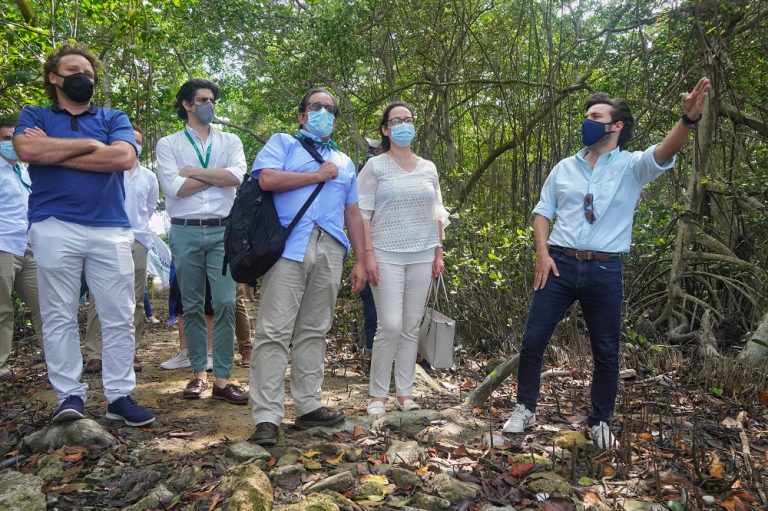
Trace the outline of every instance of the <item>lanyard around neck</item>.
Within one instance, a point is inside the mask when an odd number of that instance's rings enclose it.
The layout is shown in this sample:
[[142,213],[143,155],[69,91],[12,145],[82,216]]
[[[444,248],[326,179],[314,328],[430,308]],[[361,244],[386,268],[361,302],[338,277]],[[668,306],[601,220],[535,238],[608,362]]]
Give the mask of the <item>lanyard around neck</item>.
[[19,180],[22,185],[27,191],[31,191],[31,187],[30,184],[26,183],[23,178],[21,174],[21,165],[17,163],[17,164],[13,166],[14,173],[16,174]]
[[[208,168],[208,166],[210,159],[212,147],[212,141],[209,145],[206,154],[205,159],[203,159],[202,155],[198,148],[196,144],[189,133],[185,127],[184,132],[186,137],[195,150],[200,163],[201,163],[202,168]],[[208,135],[211,136],[211,134]]]

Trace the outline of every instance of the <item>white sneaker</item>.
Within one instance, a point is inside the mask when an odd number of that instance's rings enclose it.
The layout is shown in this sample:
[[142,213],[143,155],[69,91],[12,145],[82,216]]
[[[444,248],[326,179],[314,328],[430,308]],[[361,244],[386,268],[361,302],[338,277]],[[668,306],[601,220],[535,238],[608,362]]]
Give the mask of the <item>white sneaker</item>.
[[213,369],[213,356],[212,352],[208,352],[207,357],[207,366],[206,371],[212,371]]
[[521,433],[526,429],[535,426],[535,414],[529,410],[522,404],[517,404],[511,415],[504,425],[502,431],[506,433]]
[[191,367],[191,362],[189,359],[188,352],[187,348],[184,348],[171,357],[171,358],[160,364],[160,367],[167,370],[180,368]]
[[603,422],[599,422],[598,424],[590,428],[589,435],[592,442],[602,450],[607,450],[616,446],[616,440],[607,423]]

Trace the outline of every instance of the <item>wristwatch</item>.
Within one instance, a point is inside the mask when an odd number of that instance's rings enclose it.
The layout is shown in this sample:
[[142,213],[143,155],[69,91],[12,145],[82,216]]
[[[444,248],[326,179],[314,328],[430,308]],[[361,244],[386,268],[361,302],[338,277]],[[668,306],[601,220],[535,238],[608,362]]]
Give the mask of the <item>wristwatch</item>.
[[702,113],[694,120],[690,119],[684,112],[681,116],[681,121],[684,126],[688,128],[692,128],[696,126],[696,125],[702,117]]

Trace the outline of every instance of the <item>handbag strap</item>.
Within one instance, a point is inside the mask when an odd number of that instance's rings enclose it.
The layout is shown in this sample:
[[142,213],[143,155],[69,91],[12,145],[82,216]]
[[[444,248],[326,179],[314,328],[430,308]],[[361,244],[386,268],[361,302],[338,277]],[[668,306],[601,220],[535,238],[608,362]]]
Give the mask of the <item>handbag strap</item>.
[[[320,192],[326,182],[320,182],[315,188],[291,222],[287,228],[287,234],[290,234],[301,218],[305,213],[311,204]],[[325,161],[313,145],[301,137],[295,137],[304,148],[317,162],[321,164]]]
[[445,310],[449,311],[449,301],[447,291],[442,273],[439,276],[431,279],[430,286],[428,293],[428,305],[435,310],[439,310],[441,288],[442,290],[442,294],[445,300]]

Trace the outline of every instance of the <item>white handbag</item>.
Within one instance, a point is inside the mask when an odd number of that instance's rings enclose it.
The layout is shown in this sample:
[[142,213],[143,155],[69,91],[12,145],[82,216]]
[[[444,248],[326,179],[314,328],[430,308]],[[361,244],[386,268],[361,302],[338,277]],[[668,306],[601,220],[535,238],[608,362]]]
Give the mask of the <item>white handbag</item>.
[[430,364],[434,368],[443,369],[450,368],[453,364],[455,321],[439,310],[441,293],[444,300],[442,307],[447,312],[448,304],[448,297],[442,274],[439,277],[432,279],[428,296],[428,301],[426,305],[420,326],[419,337],[419,352]]

